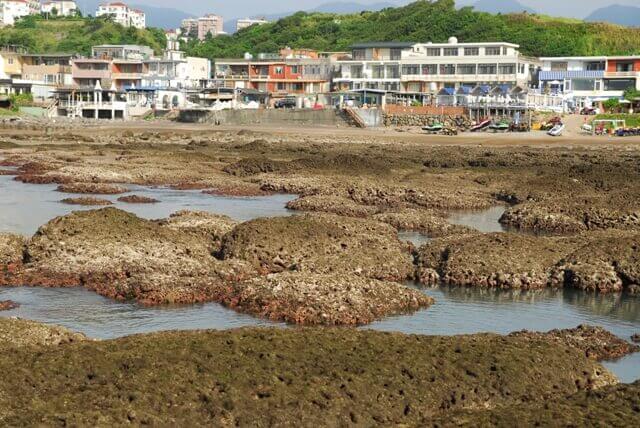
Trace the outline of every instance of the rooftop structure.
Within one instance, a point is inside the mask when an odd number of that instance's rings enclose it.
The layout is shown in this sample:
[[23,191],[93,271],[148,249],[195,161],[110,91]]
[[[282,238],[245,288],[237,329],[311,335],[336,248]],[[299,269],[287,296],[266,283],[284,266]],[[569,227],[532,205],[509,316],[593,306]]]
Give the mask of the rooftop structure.
[[269,22],[264,18],[246,18],[242,19],[238,19],[236,23],[236,32],[254,25],[261,25],[265,24]]

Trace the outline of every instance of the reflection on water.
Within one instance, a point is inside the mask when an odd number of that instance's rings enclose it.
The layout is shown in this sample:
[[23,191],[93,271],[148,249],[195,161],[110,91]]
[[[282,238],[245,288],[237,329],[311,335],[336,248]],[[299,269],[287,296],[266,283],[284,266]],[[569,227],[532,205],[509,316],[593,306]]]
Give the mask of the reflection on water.
[[[414,314],[394,317],[376,322],[363,328],[412,334],[441,335],[468,334],[482,332],[507,333],[523,329],[545,331],[557,328],[572,328],[582,324],[601,326],[628,341],[633,333],[640,332],[640,298],[626,295],[593,295],[571,290],[507,291],[444,287],[421,290],[436,299],[436,303],[428,309]],[[13,300],[22,306],[10,311],[0,312],[0,316],[15,316],[64,326],[96,338],[112,338],[126,335],[164,330],[225,329],[247,326],[285,326],[237,313],[214,303],[190,306],[146,308],[133,303],[120,303],[104,298],[84,289],[0,288],[0,300]],[[640,378],[640,353],[606,365],[626,383]]]
[[484,233],[501,232],[506,231],[506,228],[498,221],[507,209],[503,206],[496,206],[485,210],[477,211],[464,211],[452,213],[448,220],[451,223],[470,227]]
[[21,304],[19,308],[10,311],[0,312],[1,317],[13,316],[63,326],[75,331],[82,332],[93,338],[106,339],[135,334],[166,330],[207,329],[228,329],[249,326],[264,326],[281,325],[247,315],[241,314],[215,303],[166,307],[144,307],[132,302],[121,303],[105,298],[83,288],[58,289],[32,288],[0,288],[0,300],[12,300]]
[[[152,204],[127,204],[116,201],[121,195],[99,195],[98,197],[112,201],[115,206],[147,219],[165,218],[175,212],[183,209],[207,211],[227,215],[239,221],[245,221],[259,217],[280,216],[289,215],[290,211],[285,208],[286,203],[296,197],[289,195],[274,195],[262,197],[238,198],[212,196],[197,190],[174,190],[167,188],[157,188],[128,185],[130,193],[158,199],[160,203]],[[0,232],[12,232],[30,236],[42,225],[57,216],[68,214],[72,211],[93,209],[97,207],[85,207],[63,204],[58,201],[75,195],[55,191],[58,185],[38,185],[26,184],[15,181],[12,176],[0,176]]]

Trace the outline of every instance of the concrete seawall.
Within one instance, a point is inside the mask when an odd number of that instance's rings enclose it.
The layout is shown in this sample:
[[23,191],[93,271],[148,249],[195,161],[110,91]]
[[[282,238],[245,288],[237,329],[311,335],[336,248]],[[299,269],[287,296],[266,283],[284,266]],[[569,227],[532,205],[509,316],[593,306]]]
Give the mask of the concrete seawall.
[[285,110],[262,109],[258,110],[225,110],[219,111],[195,110],[182,110],[179,115],[178,121],[188,123],[210,123],[234,125],[268,124],[277,125],[312,125],[344,126],[348,125],[342,112],[337,110]]

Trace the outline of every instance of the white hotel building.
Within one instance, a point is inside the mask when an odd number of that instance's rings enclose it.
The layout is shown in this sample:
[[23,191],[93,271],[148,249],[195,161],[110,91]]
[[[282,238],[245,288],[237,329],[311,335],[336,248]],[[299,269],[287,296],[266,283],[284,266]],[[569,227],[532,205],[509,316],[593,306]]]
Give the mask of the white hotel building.
[[104,3],[99,5],[96,13],[96,17],[112,15],[115,22],[124,26],[125,27],[133,27],[141,29],[146,28],[146,16],[144,12],[138,9],[130,8],[127,4],[120,2],[113,2],[109,3]]
[[491,86],[504,86],[528,88],[533,82],[539,64],[537,60],[523,56],[518,52],[519,45],[507,43],[461,43],[453,36],[448,43],[408,43],[386,42],[357,44],[352,47],[352,59],[338,62],[339,68],[334,82],[339,90],[354,90],[371,89],[380,91],[413,94],[434,94],[445,88],[456,89],[463,87],[471,88],[482,85]]

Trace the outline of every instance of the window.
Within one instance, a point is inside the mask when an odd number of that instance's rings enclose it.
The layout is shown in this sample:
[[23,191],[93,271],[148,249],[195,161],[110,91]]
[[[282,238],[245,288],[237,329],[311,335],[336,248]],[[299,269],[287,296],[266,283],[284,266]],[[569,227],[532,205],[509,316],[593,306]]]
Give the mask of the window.
[[410,64],[412,65],[403,65],[402,67],[402,71],[403,75],[416,75],[420,74],[420,65],[414,64]]
[[618,62],[614,65],[616,65],[616,72],[630,72],[634,71],[634,63],[632,62]]
[[479,48],[475,47],[470,47],[472,48],[465,48],[464,51],[464,55],[467,56],[479,56]]
[[14,58],[10,58],[12,57],[8,58],[8,64],[12,65],[13,63],[14,65]]
[[500,64],[499,67],[499,74],[506,75],[515,74],[516,68],[515,64]]
[[504,56],[507,56],[508,54],[508,49],[507,47],[503,47],[503,50],[502,51]]
[[298,74],[299,70],[298,72],[298,66],[296,65],[292,65],[294,66],[290,66],[290,72],[293,74]]
[[363,72],[362,74],[363,68],[361,65],[352,65],[350,68],[351,79],[352,78],[362,78]]
[[635,79],[604,79],[604,91],[624,91],[631,88],[635,88],[636,82],[635,84]]
[[427,48],[427,56],[428,56],[436,57],[441,56],[441,49],[439,48]]
[[384,66],[380,65],[373,65],[372,68],[372,78],[374,78],[379,79],[384,78]]
[[587,71],[604,71],[605,69],[605,62],[601,61],[602,62],[590,62],[586,63],[586,67],[585,67]]
[[525,74],[526,72],[526,68],[525,64],[519,64],[519,73],[521,74]]
[[393,60],[400,60],[401,58],[401,51],[403,50],[396,48],[394,48],[390,50],[390,59]]
[[386,67],[386,74],[387,78],[399,78],[400,76],[399,70],[399,66],[397,65],[390,65]]
[[278,82],[277,85],[277,90],[280,91],[284,91],[286,88],[286,86],[284,82]]
[[567,71],[568,69],[568,63],[566,62],[551,62],[551,71]]
[[458,56],[459,54],[459,49],[457,48],[444,48],[444,53],[443,51],[444,56]]
[[595,80],[593,79],[576,79],[572,80],[572,89],[576,91],[593,91],[595,86]]
[[284,68],[281,66],[276,66],[274,70],[274,74],[284,74]]
[[463,75],[475,75],[476,73],[476,65],[474,64],[462,64],[458,65],[457,73]]
[[496,64],[479,64],[478,67],[478,74],[488,75],[493,74],[497,74],[497,69]]
[[436,64],[426,64],[422,65],[422,74],[425,75],[437,75],[438,73],[438,68]]
[[353,59],[356,60],[364,60],[365,58],[365,49],[354,49],[353,52]]
[[595,91],[600,91],[602,86],[602,81],[600,80],[596,80],[595,83]]
[[485,55],[488,56],[500,56],[501,51],[500,47],[486,47],[485,50]]
[[455,65],[451,64],[441,64],[440,67],[440,74],[443,75],[451,75],[455,74],[456,69]]

